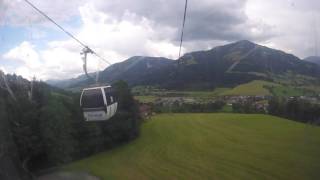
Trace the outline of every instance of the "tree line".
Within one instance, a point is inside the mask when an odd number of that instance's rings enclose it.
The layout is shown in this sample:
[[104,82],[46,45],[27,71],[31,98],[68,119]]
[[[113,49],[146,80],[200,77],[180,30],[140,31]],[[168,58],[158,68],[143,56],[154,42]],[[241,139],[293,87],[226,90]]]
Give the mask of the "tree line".
[[269,114],[282,117],[293,120],[305,123],[320,125],[320,104],[312,103],[310,101],[296,97],[290,98],[272,97],[269,102],[269,106],[268,110]]
[[152,106],[152,110],[155,112],[160,113],[203,113],[218,112],[224,107],[226,103],[222,101],[218,101],[202,103],[190,103],[180,102],[176,101],[171,104],[167,103],[158,103]]
[[257,113],[268,114],[281,117],[300,122],[312,124],[316,125],[320,125],[320,104],[313,103],[308,100],[297,97],[285,98],[286,97],[272,96],[268,101],[268,105],[266,109],[261,108],[258,106],[256,106],[254,101],[250,100],[239,102],[233,103],[232,106],[233,112],[240,113]]
[[72,93],[53,88],[42,82],[38,81],[33,82],[32,99],[30,97],[30,83],[17,76],[8,76],[9,83],[16,97],[16,101],[10,97],[5,89],[0,89],[0,180],[13,179],[28,179],[32,178],[33,174],[41,169],[46,168],[65,163],[88,156],[94,153],[105,150],[133,139],[139,135],[140,117],[138,111],[138,107],[131,94],[127,84],[122,81],[114,83],[113,86],[118,93],[118,112],[115,117],[107,121],[101,122],[84,122],[79,104],[79,93]]

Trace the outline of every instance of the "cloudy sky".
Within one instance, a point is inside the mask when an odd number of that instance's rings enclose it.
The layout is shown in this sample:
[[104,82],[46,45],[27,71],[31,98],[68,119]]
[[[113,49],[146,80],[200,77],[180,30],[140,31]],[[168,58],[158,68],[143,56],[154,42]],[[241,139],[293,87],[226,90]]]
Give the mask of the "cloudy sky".
[[[145,56],[161,56],[176,59],[178,55],[179,38],[184,7],[184,0],[57,0],[53,1],[35,0],[29,0],[82,41],[112,63],[123,61],[129,57],[138,55]],[[282,50],[302,58],[318,54],[318,31],[320,34],[320,22],[319,17],[320,1],[315,0],[194,0],[189,0],[188,11],[185,29],[185,41],[182,51],[186,52],[209,49],[216,46],[240,40],[247,39],[257,43]],[[35,11],[22,0],[0,0],[0,69],[8,73],[15,73],[29,79],[34,76],[41,80],[54,79],[61,79],[74,77],[82,73],[82,63],[80,53],[82,47]],[[103,69],[108,65],[89,55],[89,72]]]

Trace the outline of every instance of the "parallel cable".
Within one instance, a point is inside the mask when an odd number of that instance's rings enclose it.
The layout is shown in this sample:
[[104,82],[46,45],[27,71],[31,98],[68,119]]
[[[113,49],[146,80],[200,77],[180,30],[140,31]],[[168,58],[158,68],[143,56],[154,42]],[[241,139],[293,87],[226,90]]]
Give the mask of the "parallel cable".
[[89,48],[92,52],[92,53],[103,61],[110,65],[111,65],[111,63],[102,57],[97,53],[91,49],[86,45],[82,42],[69,32],[66,30],[64,28],[51,18],[29,1],[28,0],[24,0],[24,1],[39,13],[42,15],[54,24],[61,30],[77,42],[82,46],[85,48]]
[[185,0],[185,4],[184,13],[182,26],[181,33],[180,41],[179,54],[179,60],[181,56],[181,51],[183,40],[184,30],[186,18],[187,10],[188,0]]

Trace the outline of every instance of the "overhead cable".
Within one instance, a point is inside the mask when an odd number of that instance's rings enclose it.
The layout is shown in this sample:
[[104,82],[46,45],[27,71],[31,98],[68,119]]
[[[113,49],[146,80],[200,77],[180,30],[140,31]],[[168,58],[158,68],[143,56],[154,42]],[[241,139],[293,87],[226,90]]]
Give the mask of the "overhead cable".
[[181,56],[181,51],[183,40],[184,30],[186,18],[187,10],[188,0],[185,0],[185,4],[184,13],[182,26],[181,33],[180,41],[179,52],[179,60]]
[[77,42],[82,46],[85,48],[87,48],[91,50],[93,54],[99,58],[103,61],[110,65],[112,64],[101,56],[86,45],[82,42],[69,32],[66,30],[64,28],[51,18],[45,13],[38,8],[28,0],[24,0],[24,1],[39,13],[54,24],[61,30]]

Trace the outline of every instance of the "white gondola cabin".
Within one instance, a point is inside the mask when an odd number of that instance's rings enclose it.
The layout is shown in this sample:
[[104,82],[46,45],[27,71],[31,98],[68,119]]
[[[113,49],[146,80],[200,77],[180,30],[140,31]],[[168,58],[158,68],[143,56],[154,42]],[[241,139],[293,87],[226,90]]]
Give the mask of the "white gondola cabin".
[[99,86],[101,87],[97,87],[87,88],[83,89],[80,99],[80,106],[82,109],[84,117],[86,121],[102,121],[107,120],[114,116],[116,113],[118,104],[117,101],[117,97],[115,92],[112,88],[111,86]]

